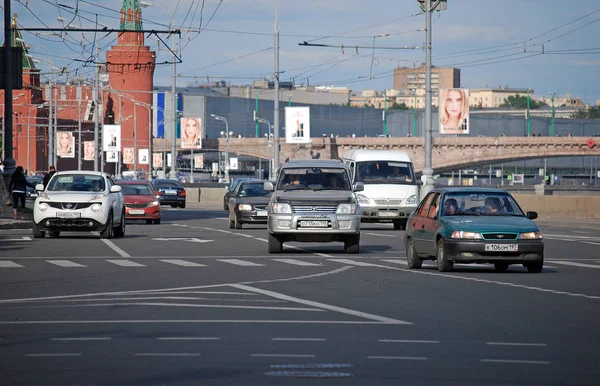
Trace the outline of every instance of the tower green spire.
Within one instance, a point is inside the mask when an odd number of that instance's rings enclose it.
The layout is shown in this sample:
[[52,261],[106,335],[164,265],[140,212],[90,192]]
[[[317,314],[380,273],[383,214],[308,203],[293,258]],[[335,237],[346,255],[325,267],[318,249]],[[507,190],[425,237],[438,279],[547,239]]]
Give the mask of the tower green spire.
[[142,30],[141,7],[138,0],[123,0],[123,5],[121,11],[121,16],[120,29],[135,30]]

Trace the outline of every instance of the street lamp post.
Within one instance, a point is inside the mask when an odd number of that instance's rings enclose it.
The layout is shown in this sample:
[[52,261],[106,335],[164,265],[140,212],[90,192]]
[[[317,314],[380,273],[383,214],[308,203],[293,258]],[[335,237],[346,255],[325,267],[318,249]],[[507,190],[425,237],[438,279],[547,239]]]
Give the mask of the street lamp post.
[[413,115],[413,136],[416,137],[417,135],[417,99],[416,88],[415,88],[414,92],[414,96]]
[[[36,105],[32,107],[28,110],[27,117],[27,172],[30,173],[30,114],[32,110],[37,109],[38,109],[47,105],[47,102],[44,102],[44,103]],[[36,133],[37,131],[37,124],[33,125],[36,127]],[[37,134],[34,138],[37,140]],[[37,122],[37,118],[36,116],[36,120]]]
[[531,135],[530,116],[530,89],[528,89],[527,92],[527,136],[530,137]]
[[384,92],[384,102],[383,121],[383,133],[387,138],[387,93],[385,89]]
[[[148,111],[148,169],[148,180],[152,180],[152,164],[153,160],[152,153],[152,105],[137,101],[133,101],[135,105],[145,107]],[[133,160],[137,160],[137,150]],[[136,137],[135,133],[133,137]]]
[[[267,125],[268,129],[268,134],[266,134],[268,139],[268,147],[269,149],[268,154],[270,154],[271,142],[271,125],[269,121],[265,119],[261,118],[257,118],[258,121]],[[269,160],[269,180],[273,179],[272,178],[272,163],[270,159]]]
[[216,114],[211,114],[211,118],[212,117],[217,120],[222,121],[225,123],[226,128],[226,132],[221,131],[221,135],[224,135],[226,140],[226,152],[225,167],[224,176],[226,183],[229,183],[229,139],[232,132],[229,131],[228,122],[226,118],[222,116],[214,115]]
[[549,94],[551,94],[552,110],[551,123],[551,131],[550,136],[554,137],[555,133],[555,104],[554,106],[555,94],[557,94],[553,91]]

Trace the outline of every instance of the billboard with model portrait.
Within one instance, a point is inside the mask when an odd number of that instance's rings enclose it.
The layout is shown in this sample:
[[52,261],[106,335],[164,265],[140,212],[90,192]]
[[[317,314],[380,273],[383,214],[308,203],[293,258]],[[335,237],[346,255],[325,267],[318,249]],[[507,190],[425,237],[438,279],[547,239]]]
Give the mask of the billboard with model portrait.
[[123,164],[133,164],[134,162],[134,148],[132,147],[126,147],[124,148],[123,149]]
[[149,164],[149,150],[147,149],[140,149],[139,148],[138,153],[139,164]]
[[117,151],[117,152],[121,151],[121,125],[112,125],[104,124],[102,133],[103,141],[103,151]]
[[119,152],[117,151],[107,151],[106,154],[106,162],[109,163],[117,163],[119,159]]
[[204,155],[202,154],[195,154],[194,157],[194,168],[197,169],[203,169],[204,167]]
[[201,118],[185,117],[180,119],[181,135],[181,144],[182,148],[201,149],[202,133]]
[[95,151],[96,151],[95,145],[95,141],[84,141],[84,158],[82,158],[86,161],[92,161],[94,160],[96,155]]
[[154,154],[153,152],[153,167],[156,168],[162,168],[163,166],[163,154],[159,152],[155,152]]
[[310,107],[291,107],[285,106],[285,135],[286,143],[297,144],[306,144],[310,143]]
[[440,134],[448,134],[452,135],[461,134],[469,134],[469,93],[467,89],[441,89],[438,97],[439,119]]
[[74,154],[75,142],[72,132],[61,131],[57,133],[57,156],[64,158],[74,158]]

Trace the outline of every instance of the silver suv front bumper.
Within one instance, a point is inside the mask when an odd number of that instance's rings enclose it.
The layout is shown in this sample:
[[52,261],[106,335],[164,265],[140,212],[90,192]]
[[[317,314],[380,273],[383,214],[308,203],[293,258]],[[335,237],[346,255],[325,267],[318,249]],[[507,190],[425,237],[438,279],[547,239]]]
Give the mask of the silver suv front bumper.
[[[342,234],[347,235],[360,233],[360,214],[314,214],[304,213],[300,214],[296,213],[290,214],[276,214],[270,213],[268,217],[268,229],[271,234],[289,234],[287,235],[301,234],[307,236],[313,234],[316,236],[327,234],[331,235],[336,234]],[[301,221],[327,221],[327,227],[322,227],[302,226]],[[319,237],[314,238],[319,240]]]

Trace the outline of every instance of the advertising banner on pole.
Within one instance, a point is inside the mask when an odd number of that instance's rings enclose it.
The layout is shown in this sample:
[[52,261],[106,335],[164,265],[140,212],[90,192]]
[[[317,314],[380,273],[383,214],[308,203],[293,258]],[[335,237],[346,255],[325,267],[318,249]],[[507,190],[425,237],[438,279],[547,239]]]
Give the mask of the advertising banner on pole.
[[163,153],[158,152],[154,152],[153,155],[153,167],[156,168],[162,168],[163,166]]
[[230,170],[238,170],[238,158],[234,157],[232,158],[230,158],[229,167]]
[[199,155],[194,155],[194,168],[197,169],[203,169],[204,167],[204,155],[202,154],[197,154]]
[[106,154],[106,162],[109,163],[117,163],[119,158],[119,152],[117,151],[107,151]]
[[138,154],[139,164],[149,164],[149,153],[148,149],[138,149]]
[[310,107],[293,107],[285,106],[285,137],[286,143],[297,144],[306,144],[310,143]]
[[134,148],[132,147],[127,147],[123,148],[123,163],[126,164],[133,164],[134,162]]
[[167,153],[167,167],[171,167],[172,163],[172,160],[171,153]]
[[187,117],[180,119],[181,135],[181,144],[182,148],[193,149],[201,149],[202,133],[201,118],[195,118]]
[[93,161],[95,158],[96,151],[95,146],[95,141],[84,141],[84,158],[82,158],[86,161]]
[[121,125],[108,125],[104,124],[103,127],[103,151],[121,151]]
[[457,135],[462,135],[469,134],[469,91],[466,89],[441,89],[438,100],[439,118],[439,130],[440,134]]
[[62,158],[74,158],[75,139],[72,132],[62,131],[64,132],[58,132],[57,137],[57,155]]

